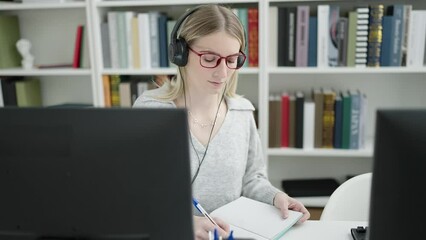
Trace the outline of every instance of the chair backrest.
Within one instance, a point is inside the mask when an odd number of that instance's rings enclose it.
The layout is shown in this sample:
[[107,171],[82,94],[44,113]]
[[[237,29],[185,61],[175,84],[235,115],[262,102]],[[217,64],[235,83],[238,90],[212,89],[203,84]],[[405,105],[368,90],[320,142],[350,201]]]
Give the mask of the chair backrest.
[[354,177],[341,184],[333,193],[330,197],[321,215],[320,220],[335,221],[368,221],[369,213],[370,197],[372,173],[365,173]]

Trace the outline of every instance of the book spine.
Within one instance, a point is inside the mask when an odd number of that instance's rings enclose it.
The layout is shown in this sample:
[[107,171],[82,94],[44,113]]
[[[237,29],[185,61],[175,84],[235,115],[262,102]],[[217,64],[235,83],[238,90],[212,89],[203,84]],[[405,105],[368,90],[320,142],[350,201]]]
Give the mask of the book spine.
[[309,20],[309,35],[308,39],[309,43],[308,52],[308,66],[311,67],[316,67],[317,65],[317,21],[317,17],[310,17]]
[[303,148],[303,139],[304,133],[303,135],[304,111],[304,101],[305,101],[303,92],[297,92],[296,95],[296,100],[295,119],[295,146],[297,148]]
[[324,99],[323,120],[323,139],[322,144],[323,148],[333,148],[333,134],[335,119],[334,120],[335,115],[334,110],[335,97],[335,93],[333,91],[329,90],[325,90],[324,93]]
[[383,39],[382,36],[382,29],[383,31],[382,21],[384,13],[384,6],[381,4],[377,5],[374,5],[370,7],[369,23],[368,40],[367,66],[372,67],[380,67],[380,60],[381,44]]
[[126,19],[125,12],[117,12],[117,33],[118,51],[119,63],[119,67],[123,69],[128,67],[128,59],[127,40]]
[[[247,35],[246,34],[247,38],[246,40],[248,43],[249,39],[249,30],[248,13],[248,9],[246,8],[239,8],[238,11],[238,15]],[[249,58],[250,54],[250,50],[248,46],[245,50],[245,53]],[[249,62],[250,61],[246,60],[243,66],[246,67],[250,66],[249,65]]]
[[108,12],[107,16],[108,20],[109,37],[111,60],[111,67],[114,68],[118,68],[120,67],[119,60],[119,55],[118,34],[118,28],[117,30],[118,24],[118,13],[116,12]]
[[391,36],[392,42],[393,43],[389,49],[388,51],[391,51],[391,61],[390,66],[401,66],[402,60],[402,53],[401,51],[403,43],[402,38],[403,40],[403,34],[405,31],[404,26],[405,28],[404,21],[404,5],[400,4],[397,4],[389,7],[389,11],[392,15],[394,19],[393,20],[393,27],[394,29],[392,31],[393,35]]
[[343,93],[342,94],[343,110],[342,125],[342,148],[345,149],[349,149],[350,147],[350,143],[351,115],[351,110],[352,106],[351,99],[350,95],[346,92],[345,92]]
[[287,93],[283,93],[281,96],[281,147],[289,147],[289,96]]
[[323,115],[323,107],[324,97],[321,90],[316,88],[313,92],[313,99],[315,103],[315,126],[314,143],[314,147],[317,148],[321,148],[322,146],[322,135]]
[[288,9],[285,7],[278,7],[278,37],[278,41],[277,39],[278,44],[277,49],[278,49],[277,54],[278,54],[277,58],[277,62],[278,66],[286,66],[285,63],[285,58],[287,50],[286,46],[288,46],[288,40],[289,42],[288,33]]
[[410,27],[408,43],[407,60],[407,66],[414,67],[422,67],[424,63],[425,35],[426,37],[426,11],[422,10],[413,10],[411,13],[410,23]]
[[139,69],[141,67],[140,62],[140,50],[139,31],[138,20],[137,16],[133,16],[131,20],[131,29],[132,33],[131,34],[132,40],[131,45],[132,43],[132,49],[133,49],[131,53],[132,61],[133,65],[131,66],[135,69]]
[[289,147],[290,147],[294,148],[296,145],[296,99],[295,95],[291,94],[289,98]]
[[119,75],[112,75],[110,76],[111,86],[111,103],[112,107],[116,107],[120,106],[120,102],[119,85],[121,81]]
[[357,12],[353,11],[349,13],[348,23],[347,48],[347,58],[346,62],[348,67],[354,67],[355,65],[355,58],[356,38],[357,18]]
[[81,52],[82,46],[83,30],[83,26],[81,25],[80,24],[77,28],[75,42],[74,54],[73,63],[73,68],[79,68],[81,63]]
[[0,107],[4,107],[5,106],[4,103],[3,97],[2,82],[0,77]]
[[152,66],[151,61],[151,49],[150,51],[151,45],[151,39],[149,19],[149,14],[147,13],[140,13],[138,14],[139,36],[140,56],[141,68],[145,68],[143,69],[149,68]]
[[109,27],[107,22],[104,22],[100,24],[101,36],[102,51],[103,67],[106,68],[111,68],[111,55],[110,48],[109,31]]
[[406,66],[407,57],[408,41],[408,36],[410,21],[410,17],[412,9],[412,5],[404,5],[403,24],[404,26],[402,27],[403,29],[401,40],[401,66]]
[[333,144],[334,148],[339,149],[343,148],[342,147],[342,134],[343,114],[343,104],[342,99],[340,94],[337,94],[335,100],[335,104],[334,108],[335,114],[334,136],[334,140]]
[[328,57],[329,49],[328,51],[329,46],[328,42],[329,36],[328,32],[329,22],[329,18],[330,6],[328,5],[319,5],[318,8],[318,28],[317,35],[318,33],[317,50],[317,66],[320,67],[327,67],[328,65]]
[[102,77],[103,85],[104,103],[105,107],[111,107],[111,85],[110,76],[108,75],[103,75]]
[[337,42],[338,56],[338,60],[337,62],[338,66],[347,66],[347,50],[348,38],[347,34],[348,26],[348,19],[343,17],[342,17],[338,20],[337,33]]
[[160,14],[159,17],[158,22],[159,42],[159,47],[160,63],[160,67],[167,67],[169,66],[168,55],[167,34],[167,16],[164,14]]
[[314,102],[305,102],[304,105],[304,110],[303,135],[304,133],[303,140],[303,148],[306,149],[313,149],[314,147],[314,137],[315,117],[315,106]]
[[134,46],[132,43],[133,39],[132,20],[135,14],[135,13],[130,11],[126,11],[125,13],[124,11],[125,25],[125,31],[126,37],[125,35],[126,43],[126,47],[127,55],[126,53],[127,61],[127,68],[134,68],[133,55],[134,50]]
[[16,47],[16,43],[20,38],[20,31],[19,20],[18,16],[14,15],[4,15],[3,12],[0,16],[0,69],[8,68],[17,67],[21,66],[21,57]]
[[270,25],[269,32],[269,66],[274,67],[278,66],[278,47],[279,49],[278,42],[278,7],[274,6],[270,6],[272,7],[269,7],[269,21]]
[[294,64],[298,67],[304,67],[308,66],[308,48],[309,40],[308,42],[309,36],[309,6],[298,6],[297,9],[297,18],[296,45],[296,64]]
[[350,142],[350,149],[358,149],[359,147],[359,128],[360,108],[360,95],[358,92],[355,92],[351,93],[351,105],[352,103],[351,109],[351,113]]
[[275,99],[274,95],[271,95],[270,94],[268,103],[269,107],[269,136],[268,141],[269,139],[269,145],[267,145],[271,148],[277,147],[276,136],[277,132],[275,128],[277,119],[277,114],[275,106]]
[[249,48],[249,66],[252,67],[257,67],[258,65],[258,9],[256,8],[249,8],[248,11],[248,16],[249,36],[249,40],[248,44]]
[[391,37],[394,35],[393,32],[395,30],[394,25],[394,21],[393,23],[394,17],[392,16],[384,16],[382,26],[383,24],[383,41],[381,46],[380,65],[381,66],[391,66],[391,51],[393,44],[393,40],[395,40]]
[[157,68],[160,66],[159,45],[158,21],[159,12],[149,12],[149,17],[150,41],[151,47],[150,45],[151,61],[151,65],[153,68]]
[[358,67],[363,67],[367,66],[367,59],[366,55],[362,54],[363,55],[357,55],[357,50],[362,49],[367,49],[368,47],[368,37],[366,34],[368,35],[369,17],[369,8],[367,7],[358,7],[356,13],[357,19],[355,43],[355,66]]
[[329,21],[328,30],[329,34],[328,39],[328,65],[333,67],[338,66],[338,58],[337,37],[337,27],[339,19],[340,14],[340,10],[339,6],[332,5],[330,6],[329,15]]

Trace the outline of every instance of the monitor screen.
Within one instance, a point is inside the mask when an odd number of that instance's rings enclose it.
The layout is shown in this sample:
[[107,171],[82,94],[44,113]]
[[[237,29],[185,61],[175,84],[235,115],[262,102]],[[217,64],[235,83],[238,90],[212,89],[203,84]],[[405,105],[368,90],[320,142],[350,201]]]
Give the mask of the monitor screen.
[[22,236],[28,239],[101,239],[172,239],[193,239],[191,193],[187,121],[186,111],[180,109],[99,109],[92,108],[82,109],[36,109],[0,108],[0,239]]
[[373,172],[371,198],[368,235],[370,240],[379,240],[384,239],[388,240],[413,239],[422,238],[426,221],[424,219],[426,212],[426,189],[425,185],[426,179],[426,110],[380,110],[377,112]]

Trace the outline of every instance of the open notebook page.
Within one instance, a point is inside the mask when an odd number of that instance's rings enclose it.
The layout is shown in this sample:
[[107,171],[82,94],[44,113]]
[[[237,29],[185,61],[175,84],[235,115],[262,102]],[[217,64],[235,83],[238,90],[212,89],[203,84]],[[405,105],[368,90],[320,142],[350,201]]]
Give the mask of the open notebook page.
[[[241,237],[236,234],[247,234],[247,237],[251,237],[257,239],[254,235],[258,235],[263,237],[259,239],[278,239],[284,235],[303,215],[302,213],[289,210],[289,216],[287,219],[283,219],[279,210],[271,205],[243,197],[240,198],[217,209],[211,213],[212,216],[220,218],[231,225],[237,227],[235,231],[236,237]],[[230,230],[233,230],[232,226]],[[249,233],[244,233],[245,231]]]

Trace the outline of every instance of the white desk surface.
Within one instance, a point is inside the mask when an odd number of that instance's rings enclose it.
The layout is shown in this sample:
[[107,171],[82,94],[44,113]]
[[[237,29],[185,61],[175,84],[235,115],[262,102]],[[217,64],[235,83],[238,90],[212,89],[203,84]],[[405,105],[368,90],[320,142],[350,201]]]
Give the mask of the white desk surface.
[[353,240],[350,231],[351,228],[355,228],[358,226],[367,226],[367,222],[359,221],[319,221],[309,220],[302,224],[296,224],[280,239],[285,240],[314,240],[312,239],[321,240]]

